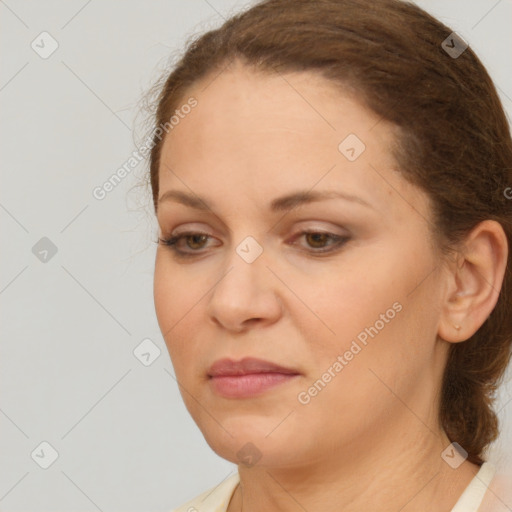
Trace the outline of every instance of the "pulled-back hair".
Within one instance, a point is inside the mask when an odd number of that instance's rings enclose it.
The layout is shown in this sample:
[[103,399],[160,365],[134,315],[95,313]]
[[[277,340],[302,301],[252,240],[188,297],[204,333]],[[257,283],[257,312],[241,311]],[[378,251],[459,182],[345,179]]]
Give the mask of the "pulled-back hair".
[[[396,147],[391,149],[403,177],[423,190],[429,197],[433,206],[433,233],[443,253],[455,252],[472,228],[485,219],[493,219],[501,224],[512,248],[512,142],[509,126],[495,86],[481,62],[469,46],[458,56],[445,48],[462,48],[450,29],[414,4],[398,0],[266,0],[229,19],[218,29],[209,31],[189,42],[185,51],[163,83],[157,102],[155,127],[165,125],[186,95],[191,86],[208,76],[214,77],[234,60],[265,73],[314,72],[340,86],[340,91],[353,90],[359,101],[383,119],[396,125]],[[497,417],[492,408],[494,397],[510,359],[512,334],[511,294],[512,276],[509,254],[503,285],[495,308],[477,332],[466,341],[451,344],[442,384],[439,419],[450,440],[459,443],[468,453],[468,461],[482,464],[485,449],[498,435]],[[155,212],[159,192],[158,177],[163,138],[154,137],[150,160],[150,178]]]

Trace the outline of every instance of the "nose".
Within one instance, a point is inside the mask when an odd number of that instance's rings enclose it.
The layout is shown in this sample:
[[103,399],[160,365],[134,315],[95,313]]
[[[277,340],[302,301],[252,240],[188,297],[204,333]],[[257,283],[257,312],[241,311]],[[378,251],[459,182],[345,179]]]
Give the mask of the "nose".
[[230,331],[241,332],[255,324],[268,325],[277,321],[282,316],[282,303],[279,296],[279,290],[280,282],[267,266],[268,260],[265,256],[265,251],[255,260],[249,263],[245,260],[233,249],[232,253],[226,258],[222,273],[209,296],[207,311],[209,318],[215,323]]

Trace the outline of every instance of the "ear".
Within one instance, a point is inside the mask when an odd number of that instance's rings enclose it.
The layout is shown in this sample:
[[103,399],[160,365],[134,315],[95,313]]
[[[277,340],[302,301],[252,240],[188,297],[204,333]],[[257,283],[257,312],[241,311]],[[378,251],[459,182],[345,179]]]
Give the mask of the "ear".
[[450,267],[447,276],[447,284],[444,295],[438,331],[438,335],[443,339],[449,342],[458,342],[467,340],[477,331],[489,316],[497,303],[507,265],[508,251],[508,245],[506,236],[501,224],[492,220],[486,220],[479,223],[466,238],[462,248],[457,257],[457,262]]

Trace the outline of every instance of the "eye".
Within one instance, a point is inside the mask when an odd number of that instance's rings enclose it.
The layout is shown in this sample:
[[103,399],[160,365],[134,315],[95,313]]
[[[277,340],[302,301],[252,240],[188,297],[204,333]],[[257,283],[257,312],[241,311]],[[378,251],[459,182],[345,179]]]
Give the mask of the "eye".
[[186,244],[189,249],[192,249],[192,252],[198,252],[198,250],[204,248],[204,245],[207,239],[212,238],[205,233],[197,232],[185,232],[178,235],[172,236],[168,238],[160,238],[159,241],[162,245],[168,246],[178,255],[186,257],[193,255],[179,248],[179,242],[184,239],[187,240]]
[[[196,256],[201,254],[200,250],[205,248],[208,240],[213,237],[205,233],[192,231],[182,233],[166,238],[159,238],[158,242],[170,248],[177,256],[186,258]],[[351,237],[344,235],[338,235],[330,232],[316,231],[302,231],[293,239],[297,239],[304,237],[310,249],[315,249],[308,251],[313,254],[330,253],[338,249],[348,241]],[[184,250],[180,245],[181,240],[185,240],[185,246],[190,250]]]
[[[350,237],[346,235],[338,235],[333,233],[320,231],[302,231],[297,238],[305,237],[308,246],[314,249],[324,249],[320,250],[310,251],[313,253],[325,253],[334,251],[346,243]],[[330,244],[326,245],[330,240]]]

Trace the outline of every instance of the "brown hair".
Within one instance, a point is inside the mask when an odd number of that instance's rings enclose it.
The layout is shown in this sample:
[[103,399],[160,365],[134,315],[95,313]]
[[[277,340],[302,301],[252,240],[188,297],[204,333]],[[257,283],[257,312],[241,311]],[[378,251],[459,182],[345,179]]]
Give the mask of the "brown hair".
[[[455,251],[466,234],[482,220],[493,219],[501,223],[512,248],[512,202],[504,196],[511,183],[512,145],[509,126],[496,90],[485,68],[469,46],[455,59],[442,47],[442,43],[453,31],[412,3],[398,0],[266,0],[227,20],[219,29],[210,31],[188,43],[186,50],[164,82],[157,101],[155,127],[165,125],[191,86],[207,76],[213,77],[235,58],[256,70],[270,73],[313,71],[346,89],[356,90],[360,102],[397,127],[397,145],[393,152],[402,175],[425,192],[432,201],[435,235],[443,252]],[[512,333],[511,295],[512,275],[509,255],[505,277],[497,304],[489,317],[475,334],[465,342],[451,344],[441,390],[440,422],[450,440],[458,442],[468,453],[468,460],[482,464],[484,450],[498,435],[497,417],[492,408],[495,392],[510,360]],[[155,213],[157,209],[159,165],[163,138],[154,137],[150,165],[150,177]]]

